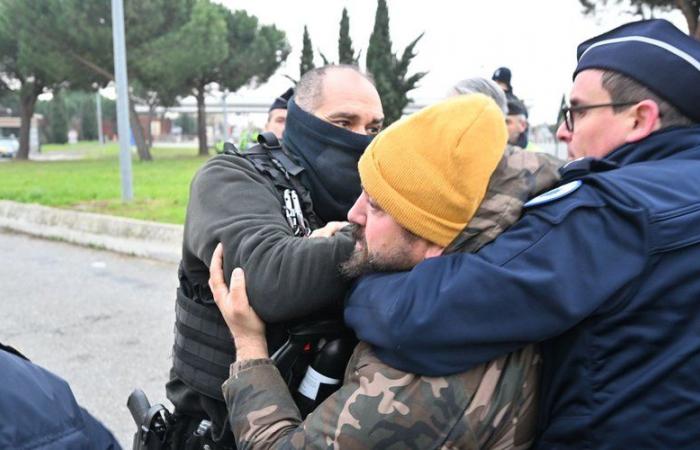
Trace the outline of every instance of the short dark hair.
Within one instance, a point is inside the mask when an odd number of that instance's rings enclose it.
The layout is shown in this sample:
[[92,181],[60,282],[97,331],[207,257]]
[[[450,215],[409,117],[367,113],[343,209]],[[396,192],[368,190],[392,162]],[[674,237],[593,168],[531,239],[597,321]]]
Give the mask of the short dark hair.
[[345,64],[331,64],[321,67],[312,69],[303,74],[295,88],[294,101],[300,108],[307,112],[312,113],[318,108],[322,101],[322,93],[323,81],[327,73],[334,70],[352,70],[365,78],[374,86],[375,84],[373,78],[368,74],[361,71],[357,66]]
[[[695,124],[694,121],[683,114],[673,105],[656,94],[648,88],[631,78],[618,72],[612,71],[604,71],[602,78],[602,87],[609,93],[612,102],[618,103],[631,102],[637,102],[647,99],[654,101],[658,106],[661,125],[661,129],[674,126],[691,126]],[[613,108],[614,112],[619,112],[626,107],[622,106]]]

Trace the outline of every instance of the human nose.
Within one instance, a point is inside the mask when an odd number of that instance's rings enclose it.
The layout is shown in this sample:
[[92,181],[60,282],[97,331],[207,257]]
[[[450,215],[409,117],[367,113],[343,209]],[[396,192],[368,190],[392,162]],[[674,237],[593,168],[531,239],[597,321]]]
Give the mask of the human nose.
[[365,215],[364,211],[366,210],[365,206],[366,202],[364,192],[358,198],[349,211],[347,215],[348,221],[357,225],[364,226],[365,222]]
[[569,131],[564,121],[562,121],[562,122],[559,126],[556,132],[556,137],[559,141],[566,142],[568,143],[571,139],[572,132]]

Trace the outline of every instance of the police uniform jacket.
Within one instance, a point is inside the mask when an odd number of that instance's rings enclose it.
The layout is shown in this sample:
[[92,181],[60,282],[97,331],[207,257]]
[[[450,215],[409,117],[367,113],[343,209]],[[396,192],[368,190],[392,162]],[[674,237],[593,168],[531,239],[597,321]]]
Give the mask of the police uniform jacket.
[[111,433],[104,426],[85,410],[78,405],[70,387],[63,379],[19,356],[14,351],[8,352],[4,346],[0,344],[0,372],[1,376],[0,391],[0,449],[62,450],[117,450],[122,448]]
[[626,144],[599,161],[588,160],[569,165],[559,191],[532,202],[521,220],[489,246],[474,255],[460,254],[426,260],[409,273],[367,277],[357,285],[346,308],[346,319],[361,339],[375,345],[379,358],[405,371],[435,375],[460,371],[532,342],[542,342],[543,369],[538,448],[618,449],[623,448],[697,448],[700,438],[700,265],[700,126],[661,130],[638,143]]

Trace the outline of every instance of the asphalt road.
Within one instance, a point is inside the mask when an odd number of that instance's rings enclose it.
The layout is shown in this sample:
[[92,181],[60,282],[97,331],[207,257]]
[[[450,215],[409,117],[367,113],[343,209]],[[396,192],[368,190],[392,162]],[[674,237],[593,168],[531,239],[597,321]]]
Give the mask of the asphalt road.
[[69,382],[78,401],[113,431],[124,448],[130,448],[135,426],[125,405],[128,395],[134,387],[142,387],[153,403],[166,403],[164,385],[168,378],[174,321],[174,295],[177,284],[176,265],[136,258],[55,241],[43,240],[0,230],[0,341],[18,349],[34,362],[58,374]]

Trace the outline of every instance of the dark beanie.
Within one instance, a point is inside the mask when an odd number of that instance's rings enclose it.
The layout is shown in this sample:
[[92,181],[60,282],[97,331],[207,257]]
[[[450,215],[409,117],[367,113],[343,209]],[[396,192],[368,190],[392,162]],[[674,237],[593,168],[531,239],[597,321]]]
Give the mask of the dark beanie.
[[573,76],[586,69],[597,69],[614,71],[630,77],[645,86],[677,108],[681,112],[695,122],[700,122],[700,42],[682,32],[668,21],[660,19],[633,22],[626,24],[579,44],[577,53],[578,63]]
[[290,88],[274,100],[268,111],[269,112],[275,109],[282,109],[286,110],[288,102],[294,93],[294,88]]

